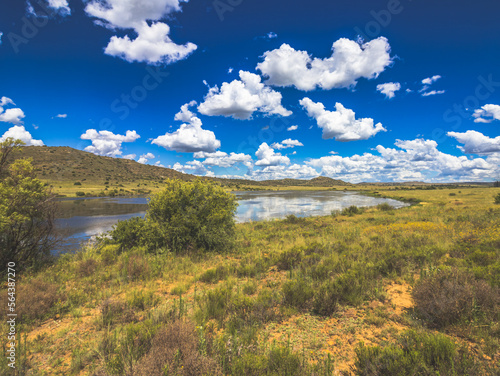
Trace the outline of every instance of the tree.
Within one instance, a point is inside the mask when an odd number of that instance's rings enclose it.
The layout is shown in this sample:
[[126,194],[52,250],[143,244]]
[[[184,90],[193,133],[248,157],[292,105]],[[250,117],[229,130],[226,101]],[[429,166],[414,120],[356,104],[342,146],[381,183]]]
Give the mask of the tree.
[[235,196],[227,192],[221,186],[209,181],[199,180],[191,182],[186,182],[178,180],[167,181],[165,189],[151,197],[148,210],[145,219],[137,218],[119,222],[111,233],[112,240],[120,245],[122,249],[138,246],[145,246],[152,250],[166,248],[177,253],[185,252],[192,249],[209,251],[214,250],[223,251],[231,248],[234,244],[235,232],[235,225],[234,216],[237,205]]
[[178,180],[172,180],[167,183],[164,190],[152,196],[147,214],[147,219],[156,223],[169,248],[175,251],[179,251],[194,248],[208,250],[224,250],[230,248],[234,242],[235,225],[234,216],[237,206],[236,197],[214,183],[198,179],[192,182],[185,182]]
[[40,180],[35,177],[34,169],[29,159],[19,159],[7,166],[7,155],[23,143],[18,140],[8,139],[0,144],[0,167],[0,219],[0,267],[3,271],[9,262],[15,262],[17,272],[29,266],[40,263],[48,259],[50,252],[56,241],[54,234],[54,222],[56,207],[53,196]]
[[26,144],[21,140],[16,140],[10,137],[0,143],[0,179],[6,174],[5,169],[9,155],[15,150],[19,150],[21,146]]

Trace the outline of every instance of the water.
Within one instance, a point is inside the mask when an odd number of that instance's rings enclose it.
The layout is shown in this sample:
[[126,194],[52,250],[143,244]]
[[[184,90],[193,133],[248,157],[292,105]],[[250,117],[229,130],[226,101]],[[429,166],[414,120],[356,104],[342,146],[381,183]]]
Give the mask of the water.
[[[398,209],[408,205],[395,200],[364,196],[354,192],[338,191],[254,191],[252,192],[235,192],[239,204],[236,215],[236,221],[241,222],[265,220],[277,218],[283,218],[291,214],[301,217],[307,216],[328,215],[334,210],[341,210],[352,205],[361,207],[374,206],[383,203],[387,203]],[[60,199],[59,204],[59,210],[56,225],[64,239],[63,243],[57,251],[64,252],[77,250],[82,243],[99,234],[109,231],[119,221],[146,214],[147,198],[76,198],[74,199]]]

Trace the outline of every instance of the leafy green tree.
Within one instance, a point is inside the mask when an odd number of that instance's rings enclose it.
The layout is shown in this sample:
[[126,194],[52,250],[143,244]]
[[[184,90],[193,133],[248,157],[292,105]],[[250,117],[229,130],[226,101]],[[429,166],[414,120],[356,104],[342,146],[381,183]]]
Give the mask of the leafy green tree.
[[54,221],[56,208],[53,196],[47,189],[42,182],[35,177],[34,169],[29,159],[19,159],[8,165],[8,155],[23,144],[18,140],[8,139],[0,143],[0,263],[0,267],[3,271],[9,262],[15,262],[18,271],[28,266],[39,263],[47,259],[55,242],[54,231]]
[[4,177],[6,173],[6,168],[8,159],[11,153],[16,150],[19,150],[21,146],[26,144],[21,140],[16,140],[10,137],[0,143],[0,178]]

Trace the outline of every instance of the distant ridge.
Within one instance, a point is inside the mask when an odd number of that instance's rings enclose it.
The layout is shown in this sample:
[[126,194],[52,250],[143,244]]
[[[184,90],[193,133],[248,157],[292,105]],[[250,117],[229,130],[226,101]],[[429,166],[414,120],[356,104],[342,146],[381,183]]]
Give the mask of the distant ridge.
[[[70,182],[89,181],[101,183],[111,180],[117,180],[121,182],[145,181],[160,181],[167,179],[194,180],[197,176],[182,173],[169,168],[141,164],[132,160],[100,156],[87,152],[67,147],[27,146],[12,154],[12,158],[32,158],[36,173],[40,179],[50,181]],[[285,186],[323,187],[344,186],[352,185],[343,181],[321,176],[309,180],[295,179],[288,179],[257,181],[244,179],[229,179],[204,177],[204,179],[217,181],[224,185],[237,186]]]

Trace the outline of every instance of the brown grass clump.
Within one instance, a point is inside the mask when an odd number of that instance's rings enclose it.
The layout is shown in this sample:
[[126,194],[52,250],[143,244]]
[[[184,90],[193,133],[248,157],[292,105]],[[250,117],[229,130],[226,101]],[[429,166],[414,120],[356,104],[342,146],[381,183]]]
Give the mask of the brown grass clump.
[[111,299],[107,299],[102,303],[101,308],[102,325],[105,327],[119,323],[127,323],[135,321],[136,319],[135,315],[132,310],[128,307],[126,303]]
[[150,351],[136,364],[134,375],[140,376],[157,376],[170,375],[187,376],[210,375],[222,375],[215,361],[202,353],[198,347],[198,340],[195,331],[195,326],[191,323],[178,320],[168,325],[167,328],[161,331],[154,337]]
[[139,255],[132,255],[125,261],[124,266],[127,272],[128,279],[133,281],[142,280],[146,279],[150,274],[150,268],[148,263],[146,259]]
[[97,267],[97,261],[93,259],[86,259],[88,260],[83,260],[79,262],[78,267],[78,271],[79,275],[83,277],[87,277],[95,273],[95,271]]
[[47,316],[58,302],[62,302],[66,300],[66,296],[63,294],[58,292],[58,285],[49,283],[38,279],[33,279],[27,283],[29,284],[22,284],[17,287],[16,296],[16,312],[21,321],[25,321],[40,320]]
[[429,277],[422,278],[413,290],[413,298],[415,302],[415,308],[418,313],[433,326],[440,328],[459,322],[466,320],[492,318],[500,304],[500,289],[491,287],[486,281],[476,279],[473,275],[458,269],[453,269],[448,271],[440,271]]

